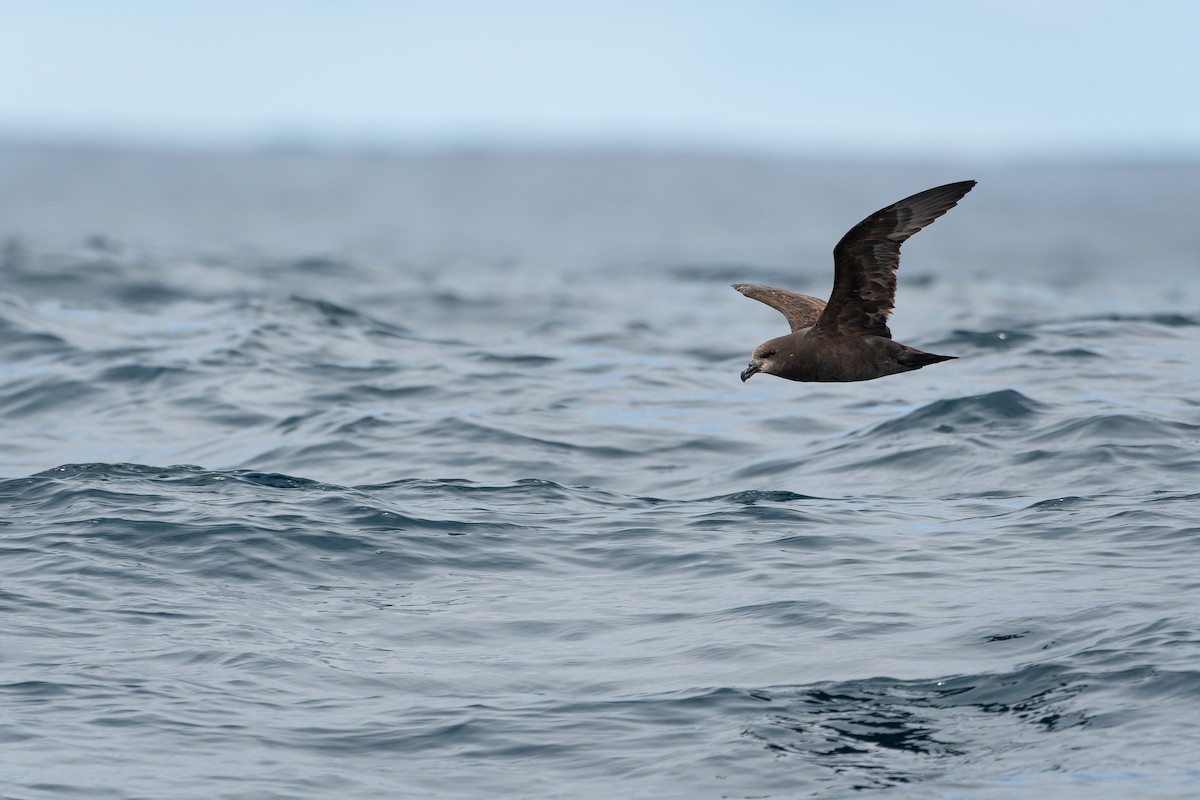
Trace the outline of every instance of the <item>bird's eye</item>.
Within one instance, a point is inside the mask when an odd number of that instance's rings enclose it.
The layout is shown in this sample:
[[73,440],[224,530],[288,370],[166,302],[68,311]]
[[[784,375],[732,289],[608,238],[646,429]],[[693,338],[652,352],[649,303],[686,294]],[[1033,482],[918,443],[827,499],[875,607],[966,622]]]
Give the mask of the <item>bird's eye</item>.
[[772,357],[776,354],[777,350],[767,350],[763,355],[764,358],[768,358]]

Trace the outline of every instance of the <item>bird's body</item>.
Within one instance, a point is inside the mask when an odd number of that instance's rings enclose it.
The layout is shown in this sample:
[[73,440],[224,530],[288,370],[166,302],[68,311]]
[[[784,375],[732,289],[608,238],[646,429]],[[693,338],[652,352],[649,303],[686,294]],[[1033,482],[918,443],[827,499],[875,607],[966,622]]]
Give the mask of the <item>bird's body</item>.
[[788,321],[792,332],[762,344],[754,352],[747,368],[740,374],[743,382],[758,371],[796,381],[837,382],[869,380],[955,358],[923,352],[894,341],[886,322],[893,308],[900,244],[947,211],[976,184],[971,180],[926,190],[872,214],[850,230],[834,248],[835,274],[834,288],[827,303],[810,296],[753,284],[734,284],[735,289],[780,311]]
[[[772,340],[762,345],[775,355],[771,358],[776,369],[769,373],[795,381],[814,382],[846,382],[868,380],[920,368],[926,365],[955,358],[928,353],[906,346],[886,337],[869,335],[837,337],[830,339],[814,335],[807,329]],[[755,372],[767,370],[749,368],[743,374],[743,381]]]

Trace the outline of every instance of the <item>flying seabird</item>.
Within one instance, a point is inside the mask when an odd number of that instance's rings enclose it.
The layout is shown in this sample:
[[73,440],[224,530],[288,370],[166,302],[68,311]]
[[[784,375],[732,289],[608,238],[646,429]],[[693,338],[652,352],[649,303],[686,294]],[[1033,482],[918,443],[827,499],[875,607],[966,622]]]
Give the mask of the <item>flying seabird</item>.
[[838,382],[869,380],[956,358],[924,352],[894,341],[886,322],[893,308],[901,244],[953,207],[977,182],[968,180],[923,191],[878,211],[851,228],[834,248],[835,280],[828,302],[806,295],[754,284],[733,284],[733,288],[780,311],[788,321],[792,333],[760,344],[753,352],[749,365],[740,373],[743,382],[759,371],[795,381]]

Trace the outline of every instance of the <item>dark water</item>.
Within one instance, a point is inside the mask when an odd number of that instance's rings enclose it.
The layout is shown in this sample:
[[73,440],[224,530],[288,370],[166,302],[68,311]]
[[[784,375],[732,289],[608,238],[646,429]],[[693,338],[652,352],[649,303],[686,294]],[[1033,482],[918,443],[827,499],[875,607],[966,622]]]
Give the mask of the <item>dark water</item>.
[[[1200,377],[1199,166],[847,165],[736,157],[464,153],[438,156],[132,153],[11,147],[0,149],[0,410],[4,425],[0,472],[0,795],[6,798],[751,797],[1193,797],[1200,793]],[[735,279],[826,293],[832,242],[864,214],[911,192],[971,176],[981,183],[956,209],[906,245],[894,331],[901,341],[961,359],[866,384],[811,385],[737,376],[754,344],[783,332],[783,318],[728,288]]]

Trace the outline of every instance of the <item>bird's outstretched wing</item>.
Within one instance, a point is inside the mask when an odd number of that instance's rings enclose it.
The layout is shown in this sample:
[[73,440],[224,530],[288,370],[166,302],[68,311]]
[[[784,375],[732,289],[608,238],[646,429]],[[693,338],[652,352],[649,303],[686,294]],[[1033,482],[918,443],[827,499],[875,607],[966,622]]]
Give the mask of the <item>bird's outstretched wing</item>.
[[878,211],[857,224],[839,241],[834,250],[835,277],[833,290],[822,314],[814,326],[816,335],[859,335],[868,334],[891,338],[887,320],[893,308],[901,245],[910,237],[955,206],[958,200],[973,188],[975,181],[971,180],[946,185],[921,192]]
[[826,303],[818,298],[755,284],[733,284],[733,288],[746,296],[764,303],[781,312],[787,320],[792,332],[815,325],[825,307]]

